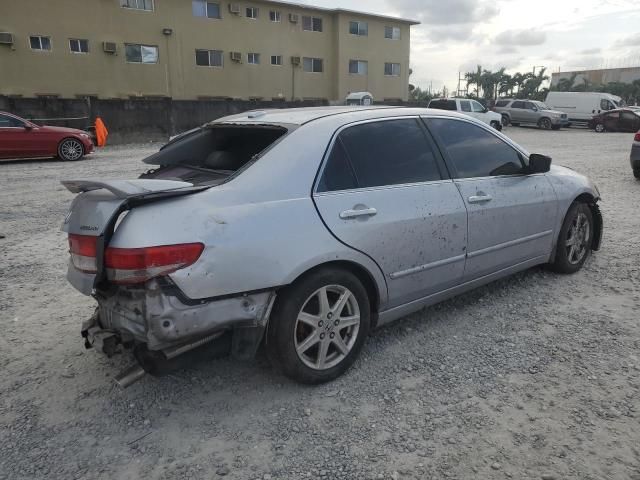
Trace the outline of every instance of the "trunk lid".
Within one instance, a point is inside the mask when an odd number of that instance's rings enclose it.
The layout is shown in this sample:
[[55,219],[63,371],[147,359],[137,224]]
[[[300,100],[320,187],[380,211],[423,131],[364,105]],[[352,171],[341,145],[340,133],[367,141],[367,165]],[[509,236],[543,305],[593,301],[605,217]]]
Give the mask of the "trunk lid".
[[208,186],[196,186],[187,182],[167,180],[136,179],[138,180],[112,180],[108,181],[70,180],[61,182],[70,192],[79,194],[73,201],[62,225],[62,230],[70,235],[96,237],[96,273],[89,273],[76,268],[70,259],[68,267],[67,279],[77,290],[86,295],[91,295],[96,285],[103,277],[103,262],[104,252],[115,229],[117,220],[121,214],[137,206],[168,198],[195,193],[204,190]]

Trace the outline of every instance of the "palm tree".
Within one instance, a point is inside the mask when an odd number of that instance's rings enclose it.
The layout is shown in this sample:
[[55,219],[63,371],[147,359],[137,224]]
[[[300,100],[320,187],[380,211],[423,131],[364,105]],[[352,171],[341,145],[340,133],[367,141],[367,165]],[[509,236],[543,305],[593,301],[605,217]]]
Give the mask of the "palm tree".
[[480,93],[482,74],[482,67],[478,64],[476,72],[468,72],[464,75],[467,82],[467,90],[469,87],[469,85],[476,84],[476,96],[480,98]]

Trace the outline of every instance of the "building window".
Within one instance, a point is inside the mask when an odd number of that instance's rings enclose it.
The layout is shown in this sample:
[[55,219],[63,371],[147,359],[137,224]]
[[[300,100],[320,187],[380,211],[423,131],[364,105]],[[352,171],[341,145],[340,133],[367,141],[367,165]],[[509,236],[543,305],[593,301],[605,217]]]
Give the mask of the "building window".
[[282,66],[283,62],[282,57],[283,59],[282,55],[272,55],[271,58],[271,65],[278,66]]
[[322,18],[309,16],[303,16],[302,19],[303,30],[307,31],[322,32],[323,30],[323,23]]
[[258,18],[258,15],[259,9],[255,7],[247,7],[246,10],[246,16],[247,18],[256,19]]
[[223,51],[217,50],[196,50],[195,53],[197,66],[216,67],[223,67]]
[[35,50],[44,51],[51,51],[51,41],[49,36],[42,36],[36,35],[34,36],[30,36],[30,43],[31,49]]
[[123,8],[138,9],[138,10],[153,11],[154,9],[154,4],[153,0],[121,0],[121,5]]
[[85,54],[89,52],[88,43],[87,39],[69,39],[70,51],[73,53],[81,53]]
[[154,64],[158,63],[158,47],[154,46],[135,44],[125,44],[125,50],[126,62],[131,63]]
[[220,4],[215,2],[208,2],[205,0],[192,0],[192,7],[193,15],[197,17],[203,17],[217,19],[221,19],[221,13]]
[[368,75],[368,62],[359,60],[349,60],[349,73],[356,75]]
[[260,54],[258,53],[248,53],[247,56],[247,63],[250,64],[256,64],[254,65],[260,64]]
[[351,21],[350,24],[349,28],[350,34],[360,36],[367,36],[368,34],[368,23],[364,22],[355,21]]
[[399,63],[385,63],[384,68],[384,75],[387,76],[400,76],[401,67]]
[[270,21],[273,22],[277,22],[275,23],[281,22],[281,12],[279,11],[270,11]]
[[401,35],[401,31],[399,27],[395,27],[385,26],[385,37],[386,39],[399,40]]
[[323,59],[315,58],[310,58],[304,57],[303,62],[303,71],[311,73],[323,73]]

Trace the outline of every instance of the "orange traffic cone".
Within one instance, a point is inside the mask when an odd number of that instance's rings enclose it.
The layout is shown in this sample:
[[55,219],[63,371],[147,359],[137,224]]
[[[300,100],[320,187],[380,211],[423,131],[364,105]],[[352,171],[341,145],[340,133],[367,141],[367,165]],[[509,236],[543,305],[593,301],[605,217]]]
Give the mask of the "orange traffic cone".
[[104,123],[100,117],[97,117],[95,123],[95,129],[97,144],[97,146],[102,147],[106,145],[109,132],[108,131]]

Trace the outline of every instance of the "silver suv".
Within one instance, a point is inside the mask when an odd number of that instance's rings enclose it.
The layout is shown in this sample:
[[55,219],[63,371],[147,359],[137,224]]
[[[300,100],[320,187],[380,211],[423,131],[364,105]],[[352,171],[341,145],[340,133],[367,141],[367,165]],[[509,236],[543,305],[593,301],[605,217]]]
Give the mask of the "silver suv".
[[522,124],[535,125],[542,129],[550,129],[557,130],[561,128],[570,126],[567,114],[550,109],[547,105],[540,101],[526,100],[503,99],[496,102],[494,110],[498,113],[502,115],[502,122],[504,126],[510,124],[517,126]]

